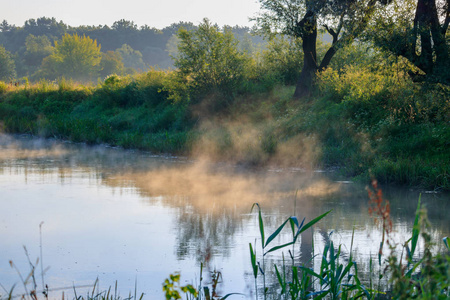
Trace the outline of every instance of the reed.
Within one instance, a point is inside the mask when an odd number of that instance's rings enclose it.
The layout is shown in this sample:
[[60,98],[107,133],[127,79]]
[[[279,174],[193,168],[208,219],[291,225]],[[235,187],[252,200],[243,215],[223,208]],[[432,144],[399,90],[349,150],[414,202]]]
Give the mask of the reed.
[[[260,237],[258,243],[249,243],[250,260],[255,286],[255,300],[264,299],[387,299],[448,299],[450,295],[450,250],[448,237],[443,237],[444,252],[433,254],[432,249],[434,245],[430,234],[426,211],[419,198],[411,237],[403,242],[392,239],[389,203],[384,197],[376,181],[372,180],[372,187],[368,189],[371,211],[383,230],[383,234],[378,255],[378,285],[374,279],[371,271],[367,284],[358,275],[358,265],[353,254],[353,236],[348,257],[344,256],[341,245],[336,246],[330,237],[320,255],[320,266],[309,267],[304,264],[297,265],[293,253],[289,247],[297,242],[300,235],[328,215],[331,211],[326,212],[306,223],[304,218],[300,223],[298,218],[293,216],[289,217],[271,233],[267,233],[261,206],[257,203],[253,204],[251,210],[257,209],[257,219]],[[5,294],[0,296],[1,300],[21,299],[30,300],[55,298],[54,293],[62,291],[61,299],[65,299],[67,290],[73,290],[75,300],[98,300],[143,299],[145,294],[137,292],[137,282],[134,293],[123,299],[117,292],[117,281],[113,292],[111,287],[107,290],[100,290],[98,278],[93,285],[66,287],[50,289],[45,282],[45,270],[42,265],[43,258],[42,243],[42,224],[40,224],[40,257],[33,263],[25,246],[24,250],[28,261],[29,271],[24,275],[11,260],[10,265],[16,272],[25,292],[15,294],[16,284],[8,289],[0,285]],[[180,299],[184,298],[192,300],[217,300],[243,294],[237,293],[229,293],[223,296],[217,294],[217,288],[222,279],[222,274],[216,270],[210,271],[212,280],[208,285],[203,282],[203,264],[200,264],[200,279],[197,287],[191,284],[180,285],[180,273],[171,274],[162,284],[166,299]],[[265,265],[267,254],[281,251],[282,263],[272,265],[278,286],[275,290],[270,291],[266,284],[269,267]],[[275,243],[276,238],[285,233],[285,226],[290,233],[291,240],[277,245]],[[419,256],[417,252],[419,239],[424,241],[423,253]],[[36,271],[40,262],[41,284],[39,287]],[[78,295],[78,289],[88,288],[86,295]],[[287,249],[290,257],[290,264],[286,262],[284,253]],[[372,257],[369,262],[369,270],[374,270]],[[389,281],[385,286],[381,284],[382,277]],[[385,247],[391,251],[386,255]],[[262,289],[262,293],[257,292]]]

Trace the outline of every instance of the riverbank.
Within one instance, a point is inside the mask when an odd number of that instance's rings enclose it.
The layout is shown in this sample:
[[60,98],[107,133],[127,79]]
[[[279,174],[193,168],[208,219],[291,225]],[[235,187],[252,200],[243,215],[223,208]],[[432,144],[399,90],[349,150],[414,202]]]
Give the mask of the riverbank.
[[366,180],[372,175],[382,182],[432,189],[450,190],[450,125],[449,87],[438,85],[430,86],[415,84],[405,78],[394,77],[361,69],[351,69],[339,73],[330,69],[321,75],[316,92],[309,99],[293,100],[294,87],[278,84],[269,85],[251,78],[231,98],[212,92],[196,101],[172,101],[170,88],[171,72],[153,70],[133,77],[113,76],[98,84],[86,86],[65,81],[53,82],[43,81],[37,84],[14,87],[3,84],[0,89],[0,116],[2,131],[9,133],[27,133],[43,137],[53,137],[92,144],[105,143],[126,148],[134,148],[159,153],[163,152],[226,161],[247,166],[260,166],[299,167],[308,169],[335,168],[345,176]]

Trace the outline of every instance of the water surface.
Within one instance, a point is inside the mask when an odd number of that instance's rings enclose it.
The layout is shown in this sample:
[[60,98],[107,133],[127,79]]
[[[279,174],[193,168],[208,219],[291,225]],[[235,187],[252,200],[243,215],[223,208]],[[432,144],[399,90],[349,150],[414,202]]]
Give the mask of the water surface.
[[[207,284],[209,271],[220,271],[224,280],[220,285],[222,293],[237,292],[245,294],[242,298],[254,296],[254,284],[250,264],[248,243],[260,245],[257,213],[250,211],[253,203],[258,202],[262,206],[267,236],[288,217],[294,215],[307,221],[331,209],[328,216],[315,226],[313,231],[307,231],[293,250],[297,263],[311,262],[312,267],[317,267],[321,257],[312,257],[321,251],[329,239],[343,246],[343,252],[348,253],[353,230],[355,236],[353,251],[363,273],[368,274],[368,259],[377,253],[381,235],[380,228],[368,214],[368,197],[363,185],[348,182],[332,173],[294,169],[274,169],[250,170],[218,163],[212,163],[99,146],[91,146],[19,136],[0,135],[0,238],[2,245],[0,256],[0,283],[8,289],[20,280],[16,270],[10,267],[9,260],[13,261],[24,277],[30,269],[24,246],[33,265],[40,254],[40,224],[42,224],[42,259],[36,270],[38,287],[42,285],[40,263],[46,268],[44,280],[50,289],[88,285],[99,279],[101,289],[106,289],[117,281],[119,293],[125,297],[136,288],[152,299],[163,299],[162,283],[171,273],[180,272],[183,283],[199,284],[200,262],[205,264],[204,279]],[[395,240],[402,242],[409,238],[419,195],[427,207],[431,226],[431,233],[439,248],[442,237],[449,235],[450,221],[446,214],[449,210],[450,198],[448,194],[388,187],[383,187],[385,198],[390,199]],[[281,251],[267,258],[267,266],[281,258]],[[289,231],[274,241],[275,245],[289,240]],[[61,289],[50,294],[54,298],[61,296]],[[419,253],[424,246],[419,242]],[[22,290],[18,283],[17,292]]]

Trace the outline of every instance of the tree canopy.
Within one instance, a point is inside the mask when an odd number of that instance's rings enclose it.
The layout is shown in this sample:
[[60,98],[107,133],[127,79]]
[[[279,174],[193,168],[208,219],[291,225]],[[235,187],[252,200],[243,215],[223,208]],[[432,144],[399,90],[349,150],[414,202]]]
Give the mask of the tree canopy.
[[373,29],[369,32],[369,37],[373,40],[376,45],[398,56],[402,56],[411,62],[417,69],[409,73],[416,80],[421,80],[426,79],[433,82],[440,82],[450,85],[450,39],[448,33],[448,29],[450,21],[450,1],[446,0],[420,0],[416,1],[410,0],[394,0],[391,4],[382,9],[378,10],[374,23]]
[[[378,0],[263,0],[259,0],[261,7],[261,12],[254,18],[260,31],[270,36],[276,33],[284,34],[296,38],[301,38],[304,55],[303,66],[297,86],[294,97],[298,98],[309,95],[311,87],[314,81],[315,72],[324,70],[329,64],[334,55],[338,49],[352,42],[365,30],[372,15],[376,7]],[[317,38],[320,27],[332,36],[332,44],[320,60],[317,55]]]
[[55,41],[54,53],[44,59],[42,69],[46,78],[55,77],[65,77],[83,81],[94,78],[98,74],[101,57],[100,47],[95,40],[85,36],[82,36],[65,34],[61,40]]
[[188,31],[182,27],[179,29],[178,36],[179,40],[178,47],[178,54],[174,57],[175,65],[178,69],[177,73],[179,80],[183,81],[193,93],[190,95],[197,99],[209,93],[219,92],[227,98],[231,97],[243,75],[245,64],[245,58],[243,53],[238,50],[238,41],[230,30],[221,31],[217,25],[213,25],[208,19],[204,19],[197,29]]

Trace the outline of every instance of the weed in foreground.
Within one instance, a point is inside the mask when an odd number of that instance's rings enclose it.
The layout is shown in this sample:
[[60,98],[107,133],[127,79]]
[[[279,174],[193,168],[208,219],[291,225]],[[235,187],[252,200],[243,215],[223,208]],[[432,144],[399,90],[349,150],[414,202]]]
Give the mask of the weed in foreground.
[[[118,294],[117,280],[113,292],[109,286],[108,290],[100,290],[98,277],[95,281],[93,285],[82,285],[67,287],[63,287],[49,288],[49,285],[45,283],[45,274],[48,269],[43,267],[42,234],[42,228],[43,222],[39,225],[40,235],[40,257],[36,259],[35,264],[31,260],[27,249],[24,245],[24,249],[29,265],[29,270],[25,277],[11,259],[9,262],[10,266],[15,270],[23,287],[23,292],[15,293],[16,283],[8,290],[0,283],[0,288],[5,292],[3,296],[0,290],[0,300],[7,300],[20,299],[24,300],[53,299],[59,299],[54,293],[61,292],[61,300],[72,298],[78,300],[134,300],[142,300],[145,293],[137,294],[137,282],[135,282],[135,286],[134,295],[130,292],[128,296],[123,298]],[[40,263],[40,277],[42,286],[40,288],[38,284],[39,279],[36,275],[36,271]],[[87,289],[86,295],[79,294],[79,289]],[[71,290],[73,293],[73,297],[67,296],[66,292]]]

